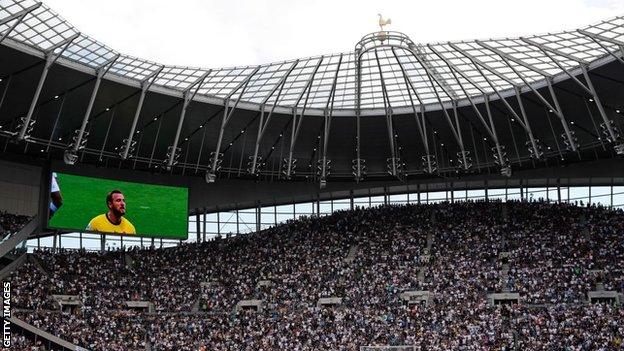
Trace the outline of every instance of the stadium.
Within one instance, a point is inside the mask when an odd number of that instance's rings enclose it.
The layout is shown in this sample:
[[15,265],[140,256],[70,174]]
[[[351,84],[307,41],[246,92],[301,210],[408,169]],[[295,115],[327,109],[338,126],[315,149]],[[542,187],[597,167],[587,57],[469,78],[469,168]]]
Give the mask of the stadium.
[[421,43],[391,28],[391,21],[379,14],[377,31],[357,37],[346,51],[255,65],[215,68],[168,65],[122,53],[83,33],[48,5],[34,0],[0,0],[0,276],[3,282],[3,348],[13,350],[343,350],[372,351],[459,350],[622,350],[624,339],[624,134],[624,17],[613,17],[550,33],[503,38]]

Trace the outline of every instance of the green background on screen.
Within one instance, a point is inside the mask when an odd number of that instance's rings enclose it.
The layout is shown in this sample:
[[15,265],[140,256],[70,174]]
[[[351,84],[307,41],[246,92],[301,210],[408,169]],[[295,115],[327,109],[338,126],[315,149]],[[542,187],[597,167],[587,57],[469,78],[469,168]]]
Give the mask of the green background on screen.
[[84,231],[91,219],[96,216],[107,212],[106,197],[111,190],[118,189],[124,194],[126,205],[126,218],[134,225],[138,236],[178,239],[188,239],[188,221],[187,214],[188,192],[186,188],[137,183],[56,173],[60,190],[64,203],[49,221],[49,227],[54,228]]

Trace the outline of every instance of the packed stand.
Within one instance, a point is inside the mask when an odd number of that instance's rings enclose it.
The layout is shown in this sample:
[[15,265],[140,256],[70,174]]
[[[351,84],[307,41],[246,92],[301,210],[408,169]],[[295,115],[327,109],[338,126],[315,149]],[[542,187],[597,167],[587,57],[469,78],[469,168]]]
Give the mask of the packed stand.
[[[152,350],[273,350],[284,349],[311,350],[358,350],[361,345],[416,345],[425,350],[523,349],[617,349],[622,343],[624,321],[622,308],[605,305],[586,305],[587,292],[599,287],[623,293],[624,247],[621,238],[624,231],[624,213],[603,208],[532,202],[470,202],[380,207],[337,212],[325,217],[305,217],[256,233],[167,249],[132,250],[124,252],[90,253],[84,251],[36,252],[42,270],[26,265],[11,277],[13,286],[28,297],[18,298],[14,304],[29,311],[19,312],[30,323],[92,350],[144,349],[148,343]],[[75,313],[49,311],[52,307],[39,301],[52,294],[79,295],[83,307]],[[520,292],[520,306],[490,306],[487,301],[488,292]],[[402,292],[424,289],[432,293],[428,304],[407,304],[401,296]],[[126,300],[147,300],[155,304],[155,313],[127,311]],[[250,312],[235,308],[238,301],[260,298],[264,303],[262,311]],[[332,307],[317,307],[317,301],[324,297],[342,297],[342,304]]]

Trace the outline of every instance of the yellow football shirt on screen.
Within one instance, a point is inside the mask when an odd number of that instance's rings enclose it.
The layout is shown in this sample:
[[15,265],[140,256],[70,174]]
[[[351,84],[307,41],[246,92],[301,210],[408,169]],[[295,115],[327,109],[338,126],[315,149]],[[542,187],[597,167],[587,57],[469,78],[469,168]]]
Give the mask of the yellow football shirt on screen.
[[133,234],[137,234],[134,226],[130,221],[123,217],[122,216],[120,224],[115,224],[110,221],[104,213],[93,218],[90,222],[86,229],[89,231],[92,231],[106,233]]

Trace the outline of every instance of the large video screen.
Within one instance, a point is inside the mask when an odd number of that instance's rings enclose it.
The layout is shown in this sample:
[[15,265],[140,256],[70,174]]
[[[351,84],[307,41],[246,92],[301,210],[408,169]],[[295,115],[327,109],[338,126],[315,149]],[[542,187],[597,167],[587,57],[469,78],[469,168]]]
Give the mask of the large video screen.
[[51,176],[51,189],[49,201],[49,216],[48,227],[74,231],[176,239],[187,239],[188,235],[188,188],[138,183],[99,178],[96,178],[53,172]]

